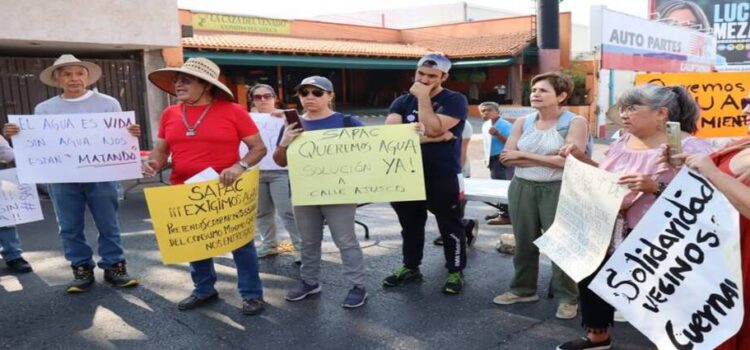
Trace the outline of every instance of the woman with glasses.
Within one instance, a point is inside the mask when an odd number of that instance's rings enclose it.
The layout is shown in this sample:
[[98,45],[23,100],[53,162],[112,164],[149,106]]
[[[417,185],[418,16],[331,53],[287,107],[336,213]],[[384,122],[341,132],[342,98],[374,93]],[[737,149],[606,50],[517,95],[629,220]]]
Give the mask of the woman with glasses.
[[[161,115],[157,139],[148,161],[143,164],[143,172],[151,177],[164,166],[171,154],[172,170],[169,181],[173,184],[183,184],[186,180],[209,167],[220,173],[220,182],[225,185],[233,184],[245,170],[259,162],[267,152],[255,125],[243,107],[233,102],[234,98],[230,90],[218,80],[220,71],[218,66],[206,58],[190,58],[182,67],[160,69],[149,74],[148,78],[154,85],[177,98],[181,103],[166,108]],[[258,260],[253,240],[232,252],[237,270],[238,289],[243,300],[242,314],[258,315],[264,308],[263,293],[258,267]],[[218,293],[214,287],[217,279],[213,259],[190,262],[191,277],[195,286],[191,295],[178,303],[178,310],[190,310],[218,299]],[[238,151],[241,141],[250,150],[240,159]]]
[[[320,282],[321,248],[324,223],[328,225],[333,239],[340,252],[345,271],[344,275],[352,286],[342,305],[346,308],[355,308],[363,306],[368,296],[365,289],[366,276],[362,251],[355,233],[355,218],[356,204],[347,204],[294,206],[294,213],[302,243],[300,275],[301,281],[287,293],[285,299],[292,302],[302,300],[321,291]],[[303,80],[296,88],[297,94],[305,112],[300,118],[301,128],[295,123],[286,126],[282,139],[274,152],[273,159],[281,166],[287,166],[286,150],[288,146],[303,130],[308,131],[363,126],[359,120],[331,110],[335,96],[332,83],[326,77],[312,76]]]
[[609,252],[595,272],[578,283],[583,327],[587,330],[586,336],[560,345],[557,350],[600,349],[609,349],[613,346],[607,329],[613,325],[614,308],[589,289],[589,285],[619,243],[637,224],[676,174],[665,157],[665,146],[667,142],[666,121],[679,121],[683,132],[682,149],[687,153],[707,153],[711,151],[710,146],[705,142],[692,136],[697,131],[696,122],[700,110],[693,97],[682,87],[665,87],[648,84],[632,88],[619,97],[619,102],[624,135],[612,144],[605,153],[606,159],[598,165],[576,145],[568,144],[559,151],[562,156],[572,155],[578,159],[608,171],[622,175],[618,182],[630,189],[621,206],[620,216],[614,232]]
[[[713,154],[678,155],[677,157],[685,159],[686,165],[698,171],[723,193],[740,213],[740,249],[742,273],[744,310],[743,322],[738,333],[716,349],[718,350],[739,350],[750,349],[750,136],[738,140]],[[741,100],[743,111],[747,119],[748,135],[750,135],[750,94]]]
[[294,219],[291,202],[288,170],[284,167],[278,166],[272,159],[273,151],[280,140],[284,123],[283,114],[276,107],[276,94],[271,86],[264,84],[256,84],[248,91],[248,96],[252,103],[251,116],[263,136],[265,146],[269,151],[259,164],[260,172],[257,223],[257,232],[262,239],[262,243],[258,249],[258,257],[262,258],[278,254],[277,245],[277,238],[276,215],[281,219],[290,237],[296,251],[294,255],[294,262],[300,264],[300,237]]

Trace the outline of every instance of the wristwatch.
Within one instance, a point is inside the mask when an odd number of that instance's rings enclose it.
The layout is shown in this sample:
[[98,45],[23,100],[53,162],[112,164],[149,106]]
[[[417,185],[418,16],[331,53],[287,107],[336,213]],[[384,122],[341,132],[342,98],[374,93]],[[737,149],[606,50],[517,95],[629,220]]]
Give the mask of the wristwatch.
[[241,159],[238,163],[244,170],[248,170],[246,169],[250,168],[250,166],[246,161],[242,160]]

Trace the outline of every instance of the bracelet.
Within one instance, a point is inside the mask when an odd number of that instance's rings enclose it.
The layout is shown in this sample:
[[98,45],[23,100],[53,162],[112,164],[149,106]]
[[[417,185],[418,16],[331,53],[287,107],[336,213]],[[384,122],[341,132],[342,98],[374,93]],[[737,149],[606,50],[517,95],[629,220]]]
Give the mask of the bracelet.
[[667,186],[667,184],[663,182],[658,182],[658,184],[657,191],[652,194],[656,197],[659,197],[666,188]]

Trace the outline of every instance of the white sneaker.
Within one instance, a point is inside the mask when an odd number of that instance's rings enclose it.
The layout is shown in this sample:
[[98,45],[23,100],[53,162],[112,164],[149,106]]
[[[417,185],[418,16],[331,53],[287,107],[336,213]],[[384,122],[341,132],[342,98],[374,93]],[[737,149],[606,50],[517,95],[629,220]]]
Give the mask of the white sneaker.
[[511,292],[507,292],[497,296],[493,299],[493,303],[499,305],[509,305],[517,303],[534,302],[539,300],[539,296],[536,294],[529,296],[519,296]]
[[561,319],[567,320],[575,318],[577,315],[578,308],[578,304],[574,304],[560,303],[558,306],[556,314],[556,318]]

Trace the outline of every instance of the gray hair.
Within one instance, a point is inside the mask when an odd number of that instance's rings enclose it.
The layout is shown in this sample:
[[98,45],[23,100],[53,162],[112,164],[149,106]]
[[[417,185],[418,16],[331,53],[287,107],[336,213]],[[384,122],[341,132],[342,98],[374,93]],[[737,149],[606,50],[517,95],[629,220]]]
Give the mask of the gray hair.
[[653,109],[665,107],[668,111],[668,120],[680,123],[682,131],[693,134],[698,130],[696,124],[699,113],[699,108],[695,100],[686,89],[680,86],[672,86],[666,87],[653,84],[645,84],[628,89],[619,97],[618,102],[620,108],[624,108],[635,105],[644,105]]
[[491,101],[486,101],[484,102],[483,102],[478,105],[478,109],[480,109],[480,110],[486,107],[490,107],[499,112],[500,111],[500,107],[498,103]]

